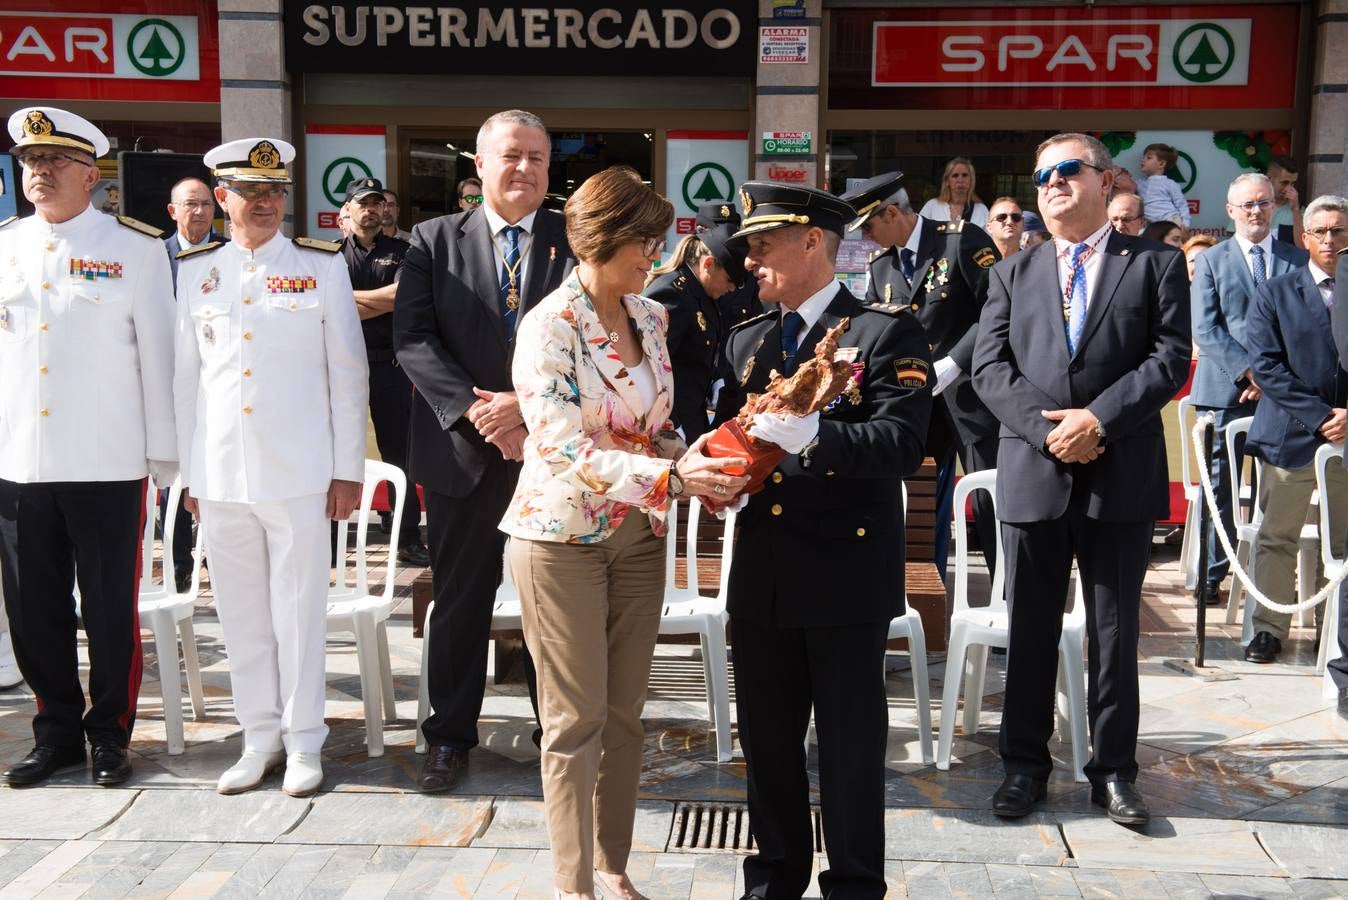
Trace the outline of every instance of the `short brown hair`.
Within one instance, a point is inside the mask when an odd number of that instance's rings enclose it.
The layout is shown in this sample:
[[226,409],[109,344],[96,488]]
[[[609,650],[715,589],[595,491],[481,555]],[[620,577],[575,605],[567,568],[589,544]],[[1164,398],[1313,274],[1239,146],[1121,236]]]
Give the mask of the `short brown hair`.
[[1173,146],[1162,143],[1154,143],[1144,147],[1144,155],[1147,153],[1152,153],[1165,164],[1167,171],[1173,170],[1178,160],[1178,155],[1176,150]]
[[577,259],[600,265],[611,259],[624,244],[661,236],[670,228],[674,218],[674,204],[643,182],[635,170],[627,166],[612,166],[587,179],[564,205],[567,240]]
[[1187,254],[1192,249],[1196,247],[1212,247],[1217,246],[1218,240],[1209,234],[1194,234],[1185,240],[1182,246],[1182,251]]
[[1103,171],[1109,171],[1113,165],[1113,161],[1107,148],[1097,137],[1083,133],[1074,133],[1068,132],[1054,135],[1040,143],[1036,149],[1035,156],[1036,165],[1044,153],[1049,147],[1066,142],[1077,142],[1083,144],[1087,150],[1087,157],[1086,162]]

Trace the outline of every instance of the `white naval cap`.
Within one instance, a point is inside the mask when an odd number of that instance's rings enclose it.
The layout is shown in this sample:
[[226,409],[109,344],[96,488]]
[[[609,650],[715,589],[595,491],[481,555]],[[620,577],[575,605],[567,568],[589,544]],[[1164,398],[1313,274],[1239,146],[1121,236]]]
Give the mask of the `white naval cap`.
[[13,113],[8,120],[8,131],[15,144],[9,151],[17,156],[26,147],[51,146],[74,148],[100,158],[110,150],[109,140],[97,127],[87,120],[73,113],[53,107],[24,107]]
[[252,182],[291,183],[292,179],[287,166],[295,157],[296,151],[293,145],[280,139],[255,137],[236,140],[217,146],[205,154],[204,161],[216,177],[233,181]]

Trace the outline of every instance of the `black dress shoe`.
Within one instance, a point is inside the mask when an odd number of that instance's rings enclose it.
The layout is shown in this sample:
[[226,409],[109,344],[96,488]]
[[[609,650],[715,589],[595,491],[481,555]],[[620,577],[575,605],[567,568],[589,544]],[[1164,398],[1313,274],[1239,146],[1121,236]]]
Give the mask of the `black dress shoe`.
[[1227,597],[1220,588],[1209,588],[1206,595],[1206,607],[1223,607],[1227,605]]
[[424,793],[438,793],[450,790],[457,786],[467,773],[469,756],[467,751],[459,750],[443,745],[430,745],[417,782],[418,789]]
[[133,770],[126,749],[114,744],[100,743],[92,746],[92,770],[94,784],[108,786],[120,784],[128,780]]
[[428,551],[425,547],[419,544],[411,544],[398,549],[397,560],[400,565],[425,568],[429,566],[431,562]]
[[1031,812],[1036,802],[1044,800],[1047,794],[1047,783],[1023,774],[1008,774],[993,796],[993,812],[1000,817],[1012,818],[1023,817]]
[[87,760],[83,746],[75,747],[36,746],[24,759],[4,771],[2,777],[10,785],[28,785],[40,783],[59,770],[84,765]]
[[1125,825],[1146,825],[1150,820],[1150,813],[1145,801],[1132,783],[1114,781],[1091,787],[1091,803],[1106,808],[1109,818],[1114,822]]
[[1282,649],[1280,639],[1265,631],[1259,631],[1245,650],[1245,660],[1262,665],[1277,662]]

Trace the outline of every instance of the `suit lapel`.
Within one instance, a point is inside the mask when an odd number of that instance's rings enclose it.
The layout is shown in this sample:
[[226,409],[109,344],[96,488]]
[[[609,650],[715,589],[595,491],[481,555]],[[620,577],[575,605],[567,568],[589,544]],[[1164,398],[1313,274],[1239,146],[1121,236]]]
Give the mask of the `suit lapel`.
[[469,279],[476,294],[490,317],[496,324],[497,331],[502,340],[506,340],[505,323],[500,311],[499,286],[500,267],[497,263],[497,256],[486,215],[479,208],[466,216],[460,224],[460,239],[457,243],[463,262],[463,270],[470,275]]
[[1065,288],[1061,281],[1056,244],[1052,238],[1028,251],[1033,254],[1027,273],[1034,287],[1032,294],[1037,298],[1042,297],[1046,303],[1044,316],[1050,327],[1057,331],[1057,340],[1052,342],[1059,348],[1058,352],[1064,368],[1069,361],[1069,354],[1066,339],[1066,317],[1064,313],[1063,302]]
[[1319,289],[1308,268],[1304,268],[1296,281],[1299,295],[1308,308],[1308,312],[1329,347],[1333,350],[1334,346],[1329,310],[1325,305]]
[[[919,243],[915,260],[915,270],[909,289],[909,298],[914,297],[935,261],[935,247],[937,242],[936,223],[932,220],[922,217],[922,230],[919,237]],[[896,265],[901,274],[901,267],[896,253]]]
[[[1232,236],[1225,243],[1229,245],[1227,251],[1231,258],[1230,263],[1237,273],[1237,278],[1241,281],[1247,297],[1252,297],[1256,287],[1245,252],[1236,238]],[[1270,269],[1275,261],[1270,260],[1269,263]]]
[[1290,272],[1295,268],[1288,254],[1288,247],[1282,242],[1275,240],[1272,244],[1273,251],[1269,277],[1273,277]]
[[554,227],[555,217],[540,209],[534,219],[535,226],[527,259],[521,310],[521,316],[544,297],[553,281],[555,267],[561,263],[556,258],[556,248],[559,243]]
[[1098,275],[1094,290],[1091,294],[1081,338],[1076,349],[1079,354],[1103,319],[1123,275],[1131,260],[1131,250],[1126,240],[1116,232],[1111,231],[1105,242]]

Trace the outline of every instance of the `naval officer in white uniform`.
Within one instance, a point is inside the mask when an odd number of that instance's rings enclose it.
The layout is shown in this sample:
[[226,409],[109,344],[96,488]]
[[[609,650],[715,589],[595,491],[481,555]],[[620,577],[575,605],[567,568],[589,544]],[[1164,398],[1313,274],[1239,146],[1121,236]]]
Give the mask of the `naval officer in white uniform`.
[[325,617],[331,554],[328,521],[348,518],[359,499],[364,469],[368,389],[365,348],[348,271],[337,244],[279,234],[295,149],[280,139],[251,138],[220,145],[203,158],[218,180],[214,193],[232,225],[231,241],[184,250],[179,255],[174,391],[184,483],[189,493],[188,509],[200,512],[229,659],[236,714],[244,733],[242,758],[219,778],[217,790],[228,795],[256,787],[272,769],[285,765],[283,791],[295,797],[314,793],[323,779],[319,754],[328,730],[324,723]]
[[[172,401],[173,297],[169,265],[155,228],[129,218],[101,213],[89,203],[100,176],[94,160],[109,150],[107,138],[86,119],[52,107],[24,107],[10,116],[8,127],[22,171],[23,189],[36,214],[0,224],[0,567],[11,636],[21,672],[37,696],[33,751],[1,776],[9,784],[35,784],[61,768],[85,763],[85,740],[92,746],[94,782],[108,786],[127,780],[131,770],[126,751],[133,727],[142,663],[137,614],[140,525],[143,521],[147,471],[161,484],[171,483],[178,469]],[[89,654],[89,706],[80,683],[74,596],[77,577]]]

